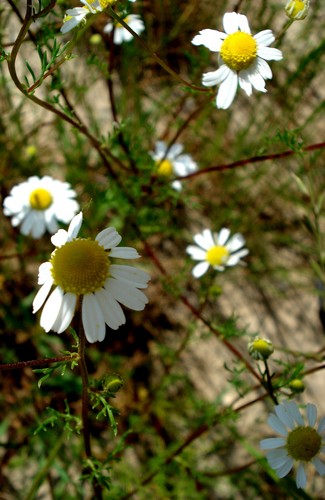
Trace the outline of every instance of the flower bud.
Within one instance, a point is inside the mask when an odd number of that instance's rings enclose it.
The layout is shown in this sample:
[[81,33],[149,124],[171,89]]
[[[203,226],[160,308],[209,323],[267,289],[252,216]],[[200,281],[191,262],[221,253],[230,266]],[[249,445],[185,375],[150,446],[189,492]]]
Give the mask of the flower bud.
[[300,379],[292,379],[289,383],[289,387],[293,393],[300,393],[304,391],[305,390],[305,386],[304,382]]
[[289,0],[286,5],[285,8],[286,13],[289,18],[293,20],[303,20],[307,16],[309,8],[309,0]]
[[273,344],[268,340],[263,338],[255,337],[255,339],[248,343],[248,351],[249,353],[254,359],[259,360],[266,360],[274,351]]

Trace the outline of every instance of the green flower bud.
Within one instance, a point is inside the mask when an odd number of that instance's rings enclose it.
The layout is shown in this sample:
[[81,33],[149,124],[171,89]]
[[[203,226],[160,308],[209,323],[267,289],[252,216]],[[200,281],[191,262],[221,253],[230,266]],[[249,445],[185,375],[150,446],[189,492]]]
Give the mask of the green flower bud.
[[255,339],[248,343],[248,351],[249,353],[254,359],[259,360],[266,360],[274,351],[273,344],[269,340],[262,338],[256,337]]
[[300,393],[304,391],[305,390],[305,386],[304,382],[300,379],[294,379],[290,381],[289,386],[289,387],[293,393]]

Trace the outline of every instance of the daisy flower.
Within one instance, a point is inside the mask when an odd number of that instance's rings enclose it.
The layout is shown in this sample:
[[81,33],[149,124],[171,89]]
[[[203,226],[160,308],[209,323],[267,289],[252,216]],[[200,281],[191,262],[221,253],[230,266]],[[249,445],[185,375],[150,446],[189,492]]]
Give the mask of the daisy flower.
[[205,29],[199,32],[191,42],[195,45],[203,45],[213,52],[218,52],[220,66],[218,70],[203,74],[202,84],[209,87],[220,84],[216,100],[217,108],[227,109],[232,103],[239,85],[249,97],[252,93],[252,88],[265,93],[265,81],[273,76],[267,60],[282,60],[282,51],[268,46],[276,39],[271,30],[264,30],[252,36],[246,16],[233,12],[224,14],[223,23],[225,33],[210,29]]
[[[124,42],[128,42],[132,40],[133,36],[122,24],[109,22],[104,28],[103,31],[108,34],[112,32],[114,26],[113,42],[117,45],[119,45]],[[130,14],[123,19],[126,24],[137,34],[140,35],[144,31],[145,27],[144,23],[140,16],[136,14]]]
[[307,481],[305,467],[308,463],[313,464],[317,471],[321,476],[325,476],[325,464],[319,457],[320,453],[325,453],[325,417],[322,418],[316,428],[317,410],[316,406],[308,403],[306,406],[307,424],[300,412],[297,405],[294,401],[289,401],[275,406],[275,413],[271,413],[268,419],[268,424],[282,437],[264,439],[260,443],[261,449],[268,450],[267,457],[269,464],[276,472],[280,479],[285,477],[291,470],[296,461],[298,464],[296,479],[297,488],[305,488]]
[[186,251],[194,260],[201,261],[193,268],[192,273],[195,278],[198,278],[205,274],[210,265],[215,270],[222,271],[229,266],[233,266],[239,263],[241,258],[247,255],[250,252],[244,247],[245,241],[242,235],[237,233],[230,237],[230,230],[226,228],[222,228],[219,233],[213,233],[208,229],[203,230],[203,232],[195,235],[194,240],[198,246],[191,245],[187,247]]
[[[182,154],[183,148],[182,144],[174,144],[169,148],[165,142],[161,141],[157,141],[155,151],[150,153],[151,157],[155,160],[158,174],[165,177],[178,176],[184,176],[197,170],[197,165],[189,155]],[[180,191],[182,189],[182,185],[180,181],[176,180],[172,182],[172,187],[176,190]]]
[[84,7],[76,7],[72,9],[68,9],[65,16],[63,20],[63,24],[60,30],[63,34],[67,33],[73,29],[78,25],[85,19],[87,15],[99,13],[109,5],[115,2],[115,0],[80,0]]
[[5,215],[11,217],[11,224],[15,227],[20,225],[20,230],[23,235],[27,235],[37,239],[43,235],[47,229],[53,235],[58,229],[58,220],[68,224],[79,209],[79,205],[75,199],[76,195],[76,191],[72,190],[69,183],[56,180],[49,176],[42,177],[32,176],[28,180],[13,187],[3,203]]
[[[56,248],[51,255],[50,261],[40,265],[38,283],[42,285],[33,302],[33,313],[37,312],[45,303],[41,316],[40,323],[46,332],[52,330],[60,334],[67,329],[71,322],[77,307],[81,305],[81,316],[86,337],[89,342],[102,341],[105,337],[105,324],[115,330],[125,323],[125,316],[120,304],[137,311],[143,310],[148,299],[140,289],[147,287],[149,275],[142,270],[126,265],[111,264],[111,258],[130,259],[135,259],[140,257],[135,249],[127,247],[117,247],[121,240],[121,236],[111,227],[105,229],[98,234],[94,240],[77,238],[82,222],[82,212],[73,218],[67,231],[61,229],[50,239]],[[55,287],[50,296],[48,297],[53,285]]]

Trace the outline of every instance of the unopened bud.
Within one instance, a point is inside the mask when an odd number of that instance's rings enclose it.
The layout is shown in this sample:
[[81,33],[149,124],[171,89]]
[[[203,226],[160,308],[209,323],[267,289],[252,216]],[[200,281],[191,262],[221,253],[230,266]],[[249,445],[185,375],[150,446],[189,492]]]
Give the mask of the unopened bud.
[[307,16],[309,8],[309,0],[289,0],[286,5],[285,8],[286,13],[289,18],[293,20],[303,20]]
[[304,391],[305,390],[305,386],[304,382],[300,379],[294,379],[290,381],[289,386],[289,387],[293,393],[300,393]]
[[254,359],[259,360],[266,360],[274,351],[273,344],[269,340],[262,338],[256,337],[255,339],[248,343],[248,351],[249,353]]

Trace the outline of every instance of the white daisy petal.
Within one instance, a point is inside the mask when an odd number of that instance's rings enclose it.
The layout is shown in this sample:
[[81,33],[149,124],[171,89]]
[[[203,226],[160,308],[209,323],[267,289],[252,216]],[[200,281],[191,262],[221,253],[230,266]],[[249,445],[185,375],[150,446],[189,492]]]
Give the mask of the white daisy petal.
[[82,305],[82,321],[85,333],[88,342],[93,343],[97,341],[102,341],[105,337],[105,323],[103,314],[99,304],[94,294],[87,294],[83,296]]
[[205,274],[209,267],[209,263],[207,262],[201,262],[195,266],[192,271],[193,276],[196,278],[200,278],[201,276]]
[[275,406],[275,412],[278,417],[282,423],[291,429],[293,429],[295,425],[295,423],[293,417],[284,404],[280,404]]
[[273,60],[278,61],[282,60],[283,56],[281,51],[278,49],[261,46],[259,46],[257,50],[257,55],[263,59],[268,60]]
[[317,417],[317,409],[315,405],[308,403],[306,406],[306,410],[308,422],[310,427],[314,427]]
[[150,280],[150,276],[144,271],[140,269],[125,265],[113,265],[113,263],[110,267],[110,274],[112,277],[125,282],[134,287],[139,288],[146,288],[149,280]]
[[122,239],[121,237],[115,229],[115,228],[110,227],[106,229],[105,229],[99,233],[98,234],[95,239],[102,246],[106,249],[110,249],[117,246],[121,241]]
[[288,456],[287,460],[284,465],[277,469],[277,475],[281,478],[285,477],[291,470],[293,466],[294,460],[289,457]]
[[314,457],[311,461],[311,462],[315,467],[317,471],[321,476],[325,476],[325,465],[322,460],[317,457]]
[[201,233],[194,235],[194,240],[199,246],[205,250],[207,250],[213,246],[215,245],[212,234],[210,230],[206,229]]
[[122,281],[110,278],[105,282],[105,289],[112,294],[113,297],[119,302],[129,308],[133,310],[139,311],[143,310],[148,300],[145,294],[136,288],[132,288]]
[[248,20],[246,16],[241,14],[238,14],[237,17],[238,23],[238,27],[240,31],[250,34],[251,32],[249,25]]
[[317,430],[320,433],[324,433],[325,429],[325,417],[322,417],[319,423]]
[[226,34],[231,34],[237,32],[239,29],[240,18],[240,14],[235,13],[237,12],[234,12],[230,13],[225,13],[223,17],[223,26]]
[[225,38],[225,35],[222,33],[212,29],[205,29],[201,31],[200,30],[199,34],[194,37],[192,41],[192,44],[197,46],[202,45],[204,46],[213,52],[217,52],[221,50],[220,49],[222,42],[222,38]]
[[253,37],[259,46],[262,45],[266,47],[270,45],[270,44],[274,42],[275,38],[271,30],[267,29],[268,30],[264,30],[258,33]]
[[69,226],[68,231],[68,239],[66,240],[70,241],[75,238],[76,238],[78,234],[82,223],[83,217],[83,215],[81,211],[80,213],[75,216],[72,220]]
[[56,320],[51,329],[59,334],[65,331],[69,326],[72,320],[75,310],[77,299],[77,295],[70,293],[66,293],[63,298],[60,310]]
[[115,247],[109,252],[109,256],[124,259],[136,259],[140,257],[140,256],[137,251],[133,248],[129,247]]
[[267,421],[270,426],[273,429],[278,433],[283,436],[287,436],[288,433],[286,427],[276,415],[272,414],[271,413]]
[[38,275],[38,284],[42,285],[48,280],[52,278],[51,269],[52,266],[51,266],[50,262],[45,262],[40,265]]
[[105,322],[111,329],[116,330],[123,324],[125,323],[125,316],[121,306],[115,299],[107,290],[103,288],[95,293],[97,301],[101,309]]
[[304,420],[295,401],[287,401],[285,404],[294,419],[298,425],[303,426],[305,425]]
[[296,483],[298,488],[305,488],[307,481],[307,479],[304,466],[303,463],[300,462],[297,469],[296,479]]
[[216,104],[219,109],[228,109],[232,103],[236,94],[238,85],[238,77],[237,73],[231,70],[226,78],[221,84],[217,95]]
[[45,304],[41,315],[40,324],[46,332],[49,332],[56,321],[58,317],[61,307],[64,293],[60,287],[56,287],[50,296],[47,300]]
[[[217,245],[224,246],[228,240],[230,235],[230,230],[227,228],[222,228],[217,236],[216,241]],[[233,236],[229,242],[230,244],[230,241],[234,238]]]
[[280,447],[285,446],[286,442],[287,441],[283,438],[267,438],[260,441],[260,448],[264,450],[269,450]]
[[33,313],[36,313],[43,305],[50,291],[53,284],[53,280],[52,279],[48,279],[41,287],[35,297],[33,301]]
[[186,248],[186,252],[191,256],[193,260],[198,260],[200,261],[205,260],[206,255],[206,251],[199,248],[191,245]]

